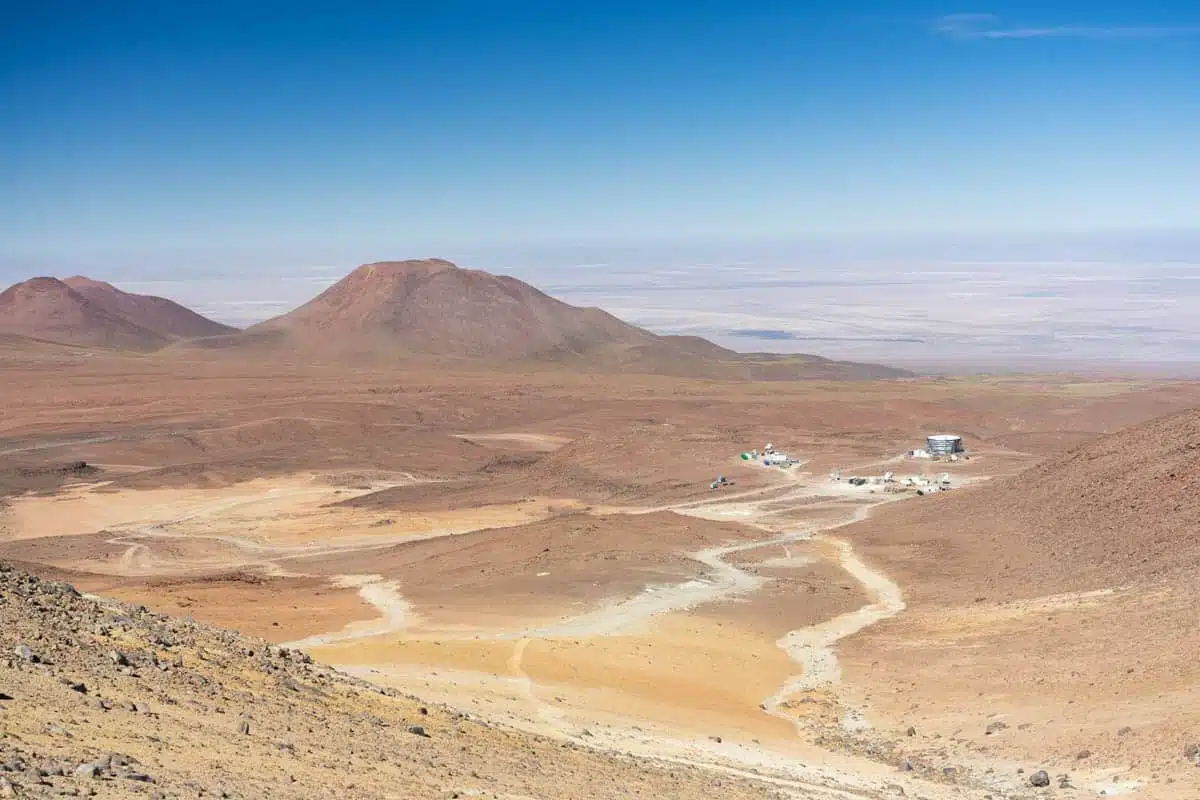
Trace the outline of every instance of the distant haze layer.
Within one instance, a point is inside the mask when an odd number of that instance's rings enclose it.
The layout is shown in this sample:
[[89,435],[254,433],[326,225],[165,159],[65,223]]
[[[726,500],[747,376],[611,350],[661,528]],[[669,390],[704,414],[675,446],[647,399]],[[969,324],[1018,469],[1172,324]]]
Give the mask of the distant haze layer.
[[[521,278],[574,305],[599,306],[621,318],[659,333],[696,334],[740,351],[805,352],[836,358],[915,364],[1019,368],[1043,362],[1152,363],[1179,366],[1183,372],[1200,361],[1200,258],[1164,253],[1162,258],[1045,260],[995,259],[851,257],[810,253],[795,257],[777,253],[673,252],[564,249],[560,252],[396,253],[395,257],[447,255],[463,265]],[[234,268],[181,270],[146,267],[88,267],[127,290],[171,297],[218,321],[245,327],[294,308],[347,274],[356,261],[341,263],[269,267],[245,264]],[[74,263],[59,271],[76,271]]]

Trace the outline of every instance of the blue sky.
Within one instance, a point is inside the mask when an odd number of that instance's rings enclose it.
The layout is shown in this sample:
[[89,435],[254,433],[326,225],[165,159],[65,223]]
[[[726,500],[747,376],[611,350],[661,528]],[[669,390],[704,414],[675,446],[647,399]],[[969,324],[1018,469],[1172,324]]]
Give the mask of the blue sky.
[[982,6],[918,2],[529,1],[339,2],[208,0],[204,3],[3,1],[0,34],[0,260],[11,269],[44,263],[64,272],[119,257],[162,263],[262,257],[311,263],[362,261],[510,246],[856,238],[885,240],[1057,235],[1094,236],[1200,229],[1200,5],[1192,1],[993,3]]

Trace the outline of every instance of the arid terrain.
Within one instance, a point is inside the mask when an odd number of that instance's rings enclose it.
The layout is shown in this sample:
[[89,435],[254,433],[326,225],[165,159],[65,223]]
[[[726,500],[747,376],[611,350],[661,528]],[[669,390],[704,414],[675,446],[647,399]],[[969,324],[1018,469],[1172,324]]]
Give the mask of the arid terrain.
[[[1200,681],[1193,580],[1197,563],[1200,384],[1091,377],[917,378],[869,365],[740,356],[703,342],[659,337],[592,309],[571,308],[520,282],[435,261],[368,264],[296,312],[242,332],[218,329],[180,306],[85,279],[35,279],[4,293],[20,312],[0,348],[5,416],[0,425],[0,516],[3,784],[7,797],[64,794],[251,797],[378,796],[883,798],[1200,797],[1196,754]],[[962,456],[921,458],[928,433],[960,434]]]
[[[4,592],[4,747],[26,767],[4,775],[23,797],[64,789],[169,796],[414,796],[426,791],[518,797],[611,796],[990,797],[1196,796],[1198,770],[1184,755],[1196,734],[1195,613],[1187,578],[1195,561],[1196,418],[1171,417],[1105,440],[1097,437],[1200,404],[1198,385],[1045,378],[753,383],[581,374],[561,368],[515,371],[323,366],[194,349],[135,355],[44,345],[6,353],[0,558],[15,568],[194,623],[173,621],[36,588]],[[890,472],[897,476],[950,474],[952,491],[925,497],[847,478]],[[970,460],[932,462],[904,457],[929,431],[963,434]],[[83,781],[75,769],[112,751],[137,760]],[[738,455],[770,442],[797,462],[781,470]],[[32,782],[28,766],[52,761],[72,776]],[[295,661],[260,640],[335,666],[339,673]],[[132,661],[131,675],[105,661],[113,649]],[[181,633],[179,646],[155,645],[159,630]],[[54,603],[67,603],[79,625],[65,627]],[[149,705],[147,717],[123,710],[124,701]],[[236,630],[253,639],[233,639],[204,625]],[[1050,788],[1030,785],[1044,768]],[[24,644],[43,664],[16,655]],[[81,693],[56,679],[87,683]],[[423,723],[429,739],[405,730]]]

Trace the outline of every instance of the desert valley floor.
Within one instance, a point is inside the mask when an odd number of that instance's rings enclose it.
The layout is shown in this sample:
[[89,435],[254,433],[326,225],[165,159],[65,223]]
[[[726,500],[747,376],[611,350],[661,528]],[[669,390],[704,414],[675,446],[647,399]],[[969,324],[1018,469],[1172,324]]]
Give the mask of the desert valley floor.
[[[120,356],[51,346],[2,352],[5,414],[0,429],[0,561],[87,592],[265,639],[349,674],[540,742],[570,743],[571,753],[594,752],[709,776],[726,796],[993,798],[1130,796],[1200,799],[1200,770],[1185,752],[1200,736],[1200,620],[1187,564],[1195,565],[1195,504],[1174,503],[1175,527],[1123,531],[1134,547],[1106,537],[1080,539],[1071,525],[1082,497],[1116,498],[1131,515],[1165,485],[1196,488],[1197,473],[1155,473],[1196,466],[1198,384],[1067,377],[747,382],[509,370],[322,365],[184,351]],[[582,783],[518,787],[487,779],[499,743],[479,743],[452,758],[478,760],[480,777],[432,778],[423,784],[452,796],[604,796],[615,774],[596,767]],[[1180,432],[1182,467],[1163,466],[1161,438],[1119,440],[1126,468],[1095,473],[1110,455],[1104,436],[1179,412],[1167,429]],[[5,738],[50,754],[65,747],[49,721],[14,699],[0,706]],[[951,491],[925,496],[848,483],[846,477],[950,474]],[[940,430],[964,435],[970,459],[933,463],[903,455]],[[129,732],[121,746],[169,773],[162,745]],[[769,442],[799,461],[774,469],[738,455]],[[340,796],[387,796],[365,781]],[[228,769],[253,770],[251,755],[231,753]],[[649,783],[616,796],[678,791]]]

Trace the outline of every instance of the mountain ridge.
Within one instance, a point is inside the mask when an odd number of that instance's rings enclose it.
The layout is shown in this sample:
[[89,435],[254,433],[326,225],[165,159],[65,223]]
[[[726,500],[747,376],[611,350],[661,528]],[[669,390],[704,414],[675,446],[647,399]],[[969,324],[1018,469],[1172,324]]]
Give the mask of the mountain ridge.
[[0,291],[0,333],[39,342],[145,352],[157,350],[179,339],[230,333],[237,329],[214,322],[169,299],[125,292],[109,284],[80,276],[63,279],[39,275]]
[[167,338],[117,314],[88,298],[57,278],[40,276],[14,285],[0,293],[0,332],[28,338],[65,344],[94,346],[141,351],[155,350],[168,343]]
[[912,375],[905,371],[877,365],[839,362],[808,355],[740,354],[696,336],[661,336],[623,321],[601,308],[571,306],[514,277],[462,268],[443,258],[365,263],[298,309],[252,326],[241,334],[209,343],[215,346],[254,346],[281,347],[294,352],[380,356],[396,355],[482,359],[495,363],[550,364],[597,371],[623,371],[713,379],[886,378]]
[[224,334],[236,331],[233,327],[213,321],[170,299],[152,295],[125,292],[109,283],[77,275],[62,280],[65,284],[89,300],[154,332],[172,339],[183,339]]
[[463,366],[551,367],[598,373],[620,372],[715,380],[880,379],[912,376],[908,371],[874,364],[836,361],[813,355],[742,354],[696,336],[660,335],[626,322],[600,308],[572,306],[515,277],[460,267],[441,258],[365,263],[296,309],[241,330],[212,321],[169,299],[125,292],[105,282],[77,275],[63,280],[42,276],[14,285],[0,294],[0,333],[62,344],[144,352],[181,347],[271,357],[376,361],[401,359],[458,362]]

